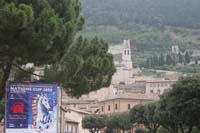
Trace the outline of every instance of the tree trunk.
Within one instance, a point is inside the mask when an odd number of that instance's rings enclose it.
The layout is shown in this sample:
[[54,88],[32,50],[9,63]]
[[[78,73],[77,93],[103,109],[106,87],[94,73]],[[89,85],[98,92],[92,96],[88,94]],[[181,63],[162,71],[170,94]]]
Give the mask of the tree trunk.
[[183,128],[182,124],[180,124],[180,128],[182,133],[184,133],[185,132]]
[[188,133],[192,133],[193,127],[191,125],[188,130]]
[[4,65],[3,63],[3,67],[2,71],[3,69],[3,74],[0,85],[0,102],[5,96],[6,88],[6,84],[10,75],[11,70],[13,62],[14,59],[9,59],[11,60],[5,61]]
[[157,132],[157,128],[154,128],[153,131],[153,133],[156,133]]

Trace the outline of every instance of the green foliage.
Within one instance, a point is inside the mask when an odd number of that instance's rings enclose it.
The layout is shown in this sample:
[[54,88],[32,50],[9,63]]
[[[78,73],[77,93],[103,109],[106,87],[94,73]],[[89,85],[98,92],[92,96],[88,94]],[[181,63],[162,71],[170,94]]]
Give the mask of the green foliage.
[[132,125],[129,114],[128,112],[123,112],[125,113],[118,114],[119,116],[120,121],[119,126],[120,129],[124,131],[130,130],[132,126]]
[[142,105],[137,105],[131,109],[130,113],[131,121],[134,124],[142,124],[147,128],[148,128],[151,133],[161,132],[162,133],[192,133],[199,132],[200,118],[199,120],[200,102],[200,96],[199,98],[200,89],[199,91],[200,85],[200,75],[193,75],[195,76],[191,76],[180,78],[172,87],[172,89],[165,93],[161,96],[159,101],[154,103],[150,103]]
[[84,39],[81,37],[77,39],[77,40],[67,51],[60,64],[53,66],[49,68],[46,68],[45,72],[45,76],[50,78],[44,81],[48,82],[52,82],[56,80],[62,84],[62,88],[63,87],[74,96],[79,96],[85,93],[96,90],[102,87],[109,86],[111,81],[111,78],[115,71],[115,68],[113,63],[113,59],[112,55],[108,53],[108,44],[103,41],[103,40],[96,38],[95,38],[91,40]]
[[172,65],[173,64],[173,60],[171,55],[168,54],[166,57],[166,64],[168,65]]
[[133,124],[144,124],[145,127],[148,128],[151,133],[156,133],[158,128],[159,128],[160,124],[159,124],[156,112],[157,107],[157,103],[147,103],[149,104],[141,105],[137,105],[131,109],[130,114],[131,120]]
[[144,128],[136,128],[135,133],[148,133],[148,131]]
[[75,34],[77,30],[81,28],[82,18],[80,14],[80,4],[79,0],[38,0],[34,1],[20,0],[12,0],[4,1],[0,0],[0,51],[1,55],[0,59],[0,63],[3,74],[2,79],[0,85],[0,99],[3,98],[5,91],[5,86],[12,68],[13,64],[19,66],[31,62],[37,65],[44,65],[48,64],[51,65],[61,61],[65,53],[74,40]]
[[[178,45],[181,50],[190,49],[199,49],[200,47],[199,39],[200,31],[200,24],[199,26],[200,18],[198,15],[199,9],[197,5],[200,4],[198,0],[182,0],[184,1],[176,0],[158,0],[154,1],[144,0],[139,1],[137,0],[100,0],[82,0],[83,8],[83,15],[87,18],[86,23],[84,29],[80,34],[86,37],[100,36],[112,44],[121,44],[122,40],[127,38],[132,40],[131,44],[134,49],[132,52],[134,59],[134,64],[139,65],[150,55],[154,55],[156,50],[159,54],[160,53],[166,54],[171,51],[171,45]],[[187,17],[187,20],[184,19]]]
[[196,130],[197,130],[200,121],[198,116],[199,112],[200,99],[199,98],[199,82],[200,78],[199,74],[194,76],[181,78],[177,83],[173,85],[172,89],[168,92],[161,96],[161,98],[159,101],[156,111],[157,117],[161,126],[170,132],[177,133],[179,132],[184,133],[186,133],[184,132],[191,133]]
[[95,115],[89,115],[84,117],[82,121],[82,127],[85,129],[89,129],[90,132],[93,133],[100,130],[100,129],[105,127],[106,125],[106,118],[108,118],[104,115],[97,115],[93,114]]
[[[34,80],[32,76],[32,74],[29,74],[34,72],[34,68],[28,68],[24,70],[27,72],[21,71],[23,70],[16,69],[14,76],[14,82],[25,82]],[[27,73],[28,72],[30,73]]]
[[170,132],[161,126],[158,130],[158,133],[172,133]]
[[0,102],[0,121],[4,118],[5,108],[5,103],[4,102]]
[[[80,15],[81,9],[81,5],[79,0],[38,0],[34,1],[18,0],[12,0],[4,1],[0,0],[0,54],[1,52],[0,62],[1,68],[6,68],[6,70],[3,69],[2,83],[0,83],[0,97],[3,97],[5,92],[5,85],[13,65],[20,67],[20,66],[30,62],[40,66],[46,66],[45,74],[41,81],[46,82],[57,82],[62,87],[63,87],[74,96],[79,96],[102,87],[109,86],[112,76],[115,71],[112,55],[108,53],[108,44],[101,39],[95,38],[91,40],[84,39],[80,37],[75,43],[74,39],[77,31],[82,29],[82,25],[84,24],[84,18]],[[17,71],[15,77],[16,81],[30,80],[30,76]],[[34,70],[27,70],[29,74]]]
[[190,63],[191,58],[188,52],[186,52],[185,57],[185,61],[186,65],[188,63]]
[[135,106],[130,110],[131,123],[132,121],[132,123],[143,124],[145,120],[144,116],[145,108],[144,110],[145,106],[141,104],[139,104]]
[[177,83],[173,85],[173,89],[170,92],[169,97],[171,101],[172,102],[168,101],[169,103],[169,107],[168,107],[171,113],[175,115],[177,118],[177,119],[181,121],[183,126],[185,125],[185,126],[188,130],[192,127],[195,126],[197,127],[200,123],[199,115],[200,105],[200,97],[199,99],[200,92],[199,87],[200,89],[200,76],[193,76],[189,77],[181,78]]
[[179,53],[178,58],[179,58],[179,62],[182,63],[183,63],[183,55],[182,57],[181,53]]
[[108,117],[107,126],[108,129],[118,130],[118,129],[120,130],[127,131],[131,129],[132,125],[131,120],[130,122],[130,117],[128,112],[125,112],[121,113],[114,113],[112,114]]
[[[199,9],[197,5],[199,5],[200,3],[198,0],[193,0],[189,1],[185,0],[181,1],[177,0],[171,0],[167,1],[163,0],[157,0],[153,1],[143,0],[139,1],[135,0],[126,0],[122,1],[118,0],[104,0],[100,1],[96,0],[82,0],[83,6],[87,7],[88,8],[83,8],[84,15],[88,18],[89,24],[100,25],[106,24],[111,25],[119,25],[121,28],[123,23],[123,27],[127,28],[132,24],[144,24],[153,25],[161,27],[164,25],[175,26],[177,26],[178,23],[180,27],[188,27],[195,28],[199,27],[200,18],[198,14]],[[187,6],[191,8],[191,10],[187,10]],[[185,17],[188,17],[188,20],[185,20]],[[94,15],[91,14],[96,14]],[[98,16],[103,16],[101,17]]]
[[[179,123],[177,118],[176,115],[171,113],[168,107],[170,103],[170,102],[174,102],[173,101],[169,101],[169,92],[167,92],[163,95],[162,95],[160,100],[159,101],[156,111],[156,116],[158,119],[160,125],[165,128],[168,132],[172,132],[174,133],[178,132],[178,125]],[[159,129],[162,131],[161,129],[163,128]]]

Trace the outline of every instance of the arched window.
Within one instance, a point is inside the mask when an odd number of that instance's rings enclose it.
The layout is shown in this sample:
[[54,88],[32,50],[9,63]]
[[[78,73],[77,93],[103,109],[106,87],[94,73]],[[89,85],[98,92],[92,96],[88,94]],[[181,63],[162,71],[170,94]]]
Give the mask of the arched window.
[[108,111],[110,111],[110,105],[108,105]]

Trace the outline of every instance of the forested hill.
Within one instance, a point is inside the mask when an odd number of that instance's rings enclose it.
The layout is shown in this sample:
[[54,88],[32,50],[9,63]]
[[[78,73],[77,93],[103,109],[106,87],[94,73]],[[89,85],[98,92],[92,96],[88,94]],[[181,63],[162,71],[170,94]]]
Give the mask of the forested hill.
[[199,49],[200,47],[200,0],[81,0],[82,4],[83,14],[86,20],[86,24],[82,33],[83,35],[88,37],[97,35],[102,37],[111,44],[117,44],[123,41],[123,39],[131,39],[132,43],[139,53],[135,52],[133,53],[137,53],[136,58],[145,59],[145,56],[149,56],[149,54],[155,54],[155,50],[162,52],[169,52],[171,48],[171,45],[179,45],[182,50],[187,49]]
[[182,27],[191,28],[200,28],[200,0],[82,0],[84,14],[87,19],[88,23],[94,25],[114,25],[123,28],[130,25],[135,24],[144,24],[154,26],[161,26],[165,25]]

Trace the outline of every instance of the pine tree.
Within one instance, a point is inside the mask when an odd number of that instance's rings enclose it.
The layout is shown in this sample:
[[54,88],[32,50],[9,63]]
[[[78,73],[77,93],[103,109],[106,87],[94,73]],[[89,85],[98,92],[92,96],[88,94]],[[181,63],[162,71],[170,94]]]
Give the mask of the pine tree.
[[190,63],[191,58],[189,53],[187,52],[186,51],[185,58],[185,62],[186,64]]
[[166,64],[168,65],[172,65],[173,61],[171,55],[168,54],[166,58]]
[[159,65],[162,66],[166,63],[165,62],[163,54],[161,52],[159,59]]
[[180,52],[178,55],[178,61],[179,63],[183,63],[183,58]]

